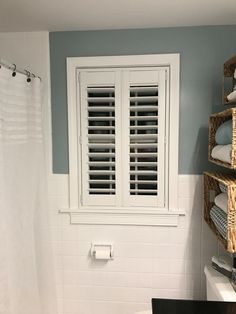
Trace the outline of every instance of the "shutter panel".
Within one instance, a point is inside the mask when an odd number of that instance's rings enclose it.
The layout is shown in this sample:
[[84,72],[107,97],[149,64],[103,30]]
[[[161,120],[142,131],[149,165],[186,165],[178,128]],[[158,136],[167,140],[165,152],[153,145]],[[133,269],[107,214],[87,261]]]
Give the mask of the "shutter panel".
[[128,183],[125,194],[125,201],[127,206],[164,206],[164,189],[165,147],[164,143],[165,131],[165,75],[164,70],[148,70],[132,71],[126,71],[126,94],[127,110],[123,117],[126,125],[123,127],[127,130],[128,146],[126,153],[126,179]]
[[115,72],[111,71],[105,72],[86,72],[81,73],[80,80],[81,114],[82,155],[82,202],[84,206],[91,205],[115,205],[117,196],[117,174],[116,163],[117,157],[116,138],[116,129],[117,125],[116,108],[118,98],[117,96],[116,77]]

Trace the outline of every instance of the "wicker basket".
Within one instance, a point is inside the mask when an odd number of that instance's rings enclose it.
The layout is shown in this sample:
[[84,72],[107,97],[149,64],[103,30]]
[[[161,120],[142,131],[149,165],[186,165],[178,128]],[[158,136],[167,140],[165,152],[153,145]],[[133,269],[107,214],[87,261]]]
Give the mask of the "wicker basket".
[[234,55],[234,56],[227,60],[224,64],[224,76],[229,77],[233,77],[236,66],[236,55]]
[[[236,100],[230,101],[227,99],[227,95],[231,92],[232,92],[236,83],[236,81],[234,77],[234,72],[236,68],[236,55],[233,56],[233,57],[228,60],[224,63],[224,71],[222,89],[222,100],[223,104],[227,105],[231,105],[236,103]],[[228,85],[230,80],[231,89],[229,91],[228,89],[229,87]],[[228,87],[227,89],[226,86],[228,86]],[[227,81],[228,83],[228,84],[226,83]]]
[[[204,175],[204,218],[206,222],[212,230],[216,235],[219,240],[224,246],[227,251],[231,253],[236,253],[236,175],[231,174],[209,173],[205,172]],[[219,188],[219,183],[224,184],[227,188],[228,199],[227,230],[227,239],[224,239],[218,231],[210,217],[210,211],[214,204],[214,197],[221,192]]]
[[[231,108],[216,114],[211,115],[209,121],[209,139],[208,144],[209,142],[208,157],[209,161],[210,161],[219,165],[232,169],[236,169],[236,108]],[[212,158],[211,153],[212,153],[212,149],[217,145],[215,141],[215,135],[218,128],[221,124],[230,119],[232,119],[232,145],[231,158],[231,162],[230,164],[216,159]]]

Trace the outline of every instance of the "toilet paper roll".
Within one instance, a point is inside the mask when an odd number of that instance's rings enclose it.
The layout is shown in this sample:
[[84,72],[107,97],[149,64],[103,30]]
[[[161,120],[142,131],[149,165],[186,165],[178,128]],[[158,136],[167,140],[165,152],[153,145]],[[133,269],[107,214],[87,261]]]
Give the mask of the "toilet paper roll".
[[95,259],[100,260],[106,260],[111,259],[110,254],[110,249],[108,248],[106,249],[100,249],[95,251]]

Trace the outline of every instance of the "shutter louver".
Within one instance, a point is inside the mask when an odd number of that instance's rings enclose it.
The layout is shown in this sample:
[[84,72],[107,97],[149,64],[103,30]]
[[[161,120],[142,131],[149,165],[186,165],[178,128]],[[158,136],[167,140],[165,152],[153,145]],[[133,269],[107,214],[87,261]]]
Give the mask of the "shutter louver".
[[87,96],[88,136],[88,162],[89,194],[96,195],[96,194],[109,195],[114,195],[116,190],[115,177],[115,132],[115,86],[97,87],[91,87],[93,86],[87,88]]
[[130,117],[130,123],[129,130],[130,128],[129,159],[130,181],[130,195],[158,195],[157,169],[158,157],[158,85],[152,85],[150,86],[130,86],[130,90],[129,101],[130,105],[129,109]]

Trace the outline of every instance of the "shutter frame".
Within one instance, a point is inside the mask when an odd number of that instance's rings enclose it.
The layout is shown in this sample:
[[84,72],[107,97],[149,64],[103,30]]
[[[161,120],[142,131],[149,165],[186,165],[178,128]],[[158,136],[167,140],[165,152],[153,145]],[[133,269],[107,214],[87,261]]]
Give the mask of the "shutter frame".
[[[99,189],[99,178],[95,176],[99,171],[93,168],[87,173],[94,175],[93,180],[86,179],[84,160],[86,160],[86,153],[85,143],[88,143],[82,134],[82,164],[81,168],[83,174],[81,179],[82,193],[82,207],[94,206],[98,208],[101,206],[108,206],[111,208],[121,207],[125,208],[140,207],[164,207],[165,189],[165,166],[164,161],[165,149],[164,145],[165,139],[165,122],[162,128],[162,135],[163,139],[162,143],[156,143],[159,151],[162,144],[162,150],[161,166],[163,169],[162,174],[156,179],[152,179],[152,185],[161,184],[162,190],[158,188],[158,196],[154,195],[156,188],[147,190],[148,178],[145,178],[141,188],[136,179],[130,180],[130,175],[135,175],[135,171],[130,167],[137,166],[139,170],[138,175],[145,175],[134,162],[127,165],[127,157],[135,157],[135,152],[126,152],[132,145],[138,149],[145,148],[146,142],[127,142],[126,139],[137,138],[150,139],[155,138],[155,135],[151,135],[147,132],[146,134],[127,134],[127,122],[123,123],[124,117],[133,112],[145,113],[148,108],[149,113],[154,113],[153,119],[159,119],[154,105],[146,105],[151,101],[156,102],[160,96],[146,96],[138,99],[133,96],[127,96],[127,86],[131,86],[129,78],[130,72],[134,78],[133,72],[138,75],[139,83],[134,83],[134,89],[142,89],[143,87],[151,91],[156,87],[153,84],[153,78],[146,83],[143,79],[144,72],[152,74],[155,78],[156,86],[162,79],[162,108],[165,109],[165,69],[153,68],[151,70],[141,69],[143,70],[123,69],[113,70],[107,68],[107,72],[112,73],[117,80],[113,79],[114,88],[120,89],[118,81],[122,81],[122,98],[118,101],[112,96],[110,100],[115,106],[115,128],[112,124],[109,130],[115,129],[115,144],[115,172],[105,170],[104,174],[110,175],[115,174],[115,176],[110,178],[111,183],[115,188],[110,189],[111,195],[105,194],[109,192],[109,188],[105,188]],[[81,132],[83,133],[85,129],[85,122],[88,117],[89,112],[95,112],[100,113],[106,109],[103,104],[104,100],[97,97],[92,98],[97,105],[95,111],[87,106],[86,111],[82,107],[81,116]],[[139,120],[142,124],[142,120],[150,121],[150,116],[130,116],[129,124],[132,119]],[[102,86],[96,81],[88,88],[96,90]],[[139,100],[141,104],[138,109],[130,105],[130,102],[134,102]],[[145,154],[151,157],[155,157],[148,153],[144,152],[143,154],[139,153],[139,157],[146,158]],[[97,138],[102,140],[102,136],[97,135],[87,136],[92,139]],[[89,194],[89,184],[95,184],[91,190],[95,193]],[[96,71],[96,80],[99,76],[99,72],[105,73],[103,69]],[[131,124],[128,130],[134,130],[138,128]],[[82,72],[80,76],[80,82],[82,80],[86,72]],[[138,185],[138,189],[131,187],[130,181],[137,186]],[[154,175],[157,171],[151,172],[146,172],[147,175]],[[96,147],[96,142],[90,143],[90,147]],[[141,168],[144,167],[144,163],[138,161]],[[123,176],[123,172],[128,173],[129,177]],[[149,160],[149,167],[155,166]],[[89,166],[97,166],[92,161]],[[92,131],[96,129],[96,125],[93,124]],[[97,120],[93,116],[90,120]],[[148,130],[152,128],[146,124]],[[162,115],[165,120],[165,111]],[[131,101],[127,104],[127,98]],[[118,107],[123,109],[119,112]],[[110,86],[106,83],[107,89]],[[111,166],[114,161],[110,161]],[[113,110],[109,108],[110,113]],[[131,195],[136,193],[140,195]],[[84,96],[81,98],[89,98]],[[91,99],[86,100],[91,102]],[[156,164],[158,167],[159,161]],[[141,127],[140,130],[145,129]],[[118,91],[115,95],[119,94]]]

